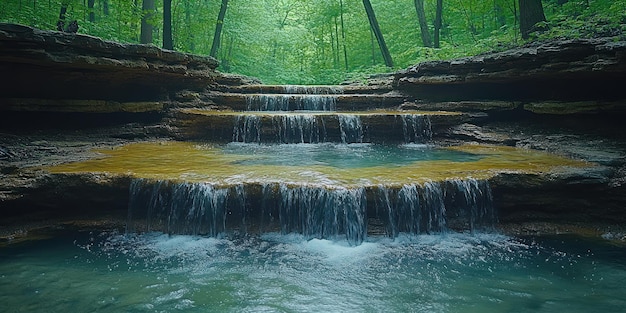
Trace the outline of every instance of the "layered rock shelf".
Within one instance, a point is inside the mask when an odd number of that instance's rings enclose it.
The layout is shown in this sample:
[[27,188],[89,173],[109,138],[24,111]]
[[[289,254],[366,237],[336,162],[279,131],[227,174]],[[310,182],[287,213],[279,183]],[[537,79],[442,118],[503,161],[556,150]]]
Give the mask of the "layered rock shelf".
[[[50,171],[50,167],[105,157],[107,151],[121,151],[126,144],[143,143],[156,146],[190,140],[211,144],[238,142],[308,143],[315,142],[394,144],[409,142],[439,147],[481,147],[485,151],[515,149],[519,165],[491,170],[482,162],[465,175],[479,175],[489,183],[502,228],[520,232],[545,231],[538,223],[592,227],[621,227],[626,221],[626,141],[621,124],[626,114],[626,96],[622,90],[626,75],[626,42],[609,39],[556,41],[530,44],[516,49],[453,60],[425,62],[387,76],[378,76],[368,84],[347,84],[339,86],[286,86],[264,85],[252,78],[220,73],[213,58],[164,50],[150,45],[120,44],[85,35],[39,30],[20,25],[0,24],[0,69],[11,77],[0,86],[0,213],[7,218],[0,226],[1,237],[13,236],[20,225],[57,218],[124,219],[134,177],[122,167],[110,172]],[[543,168],[523,156],[526,149],[530,154],[539,150],[569,159],[567,167],[551,158]],[[284,127],[292,124],[300,128],[297,141],[286,137]],[[450,168],[437,168],[447,174]],[[494,165],[503,165],[493,158]]]
[[427,107],[440,109],[454,107],[465,107],[468,101],[476,101],[474,108],[478,110],[495,106],[501,107],[501,101],[511,102],[510,109],[522,106],[530,111],[538,113],[558,114],[564,110],[571,113],[590,112],[625,112],[624,102],[623,83],[626,79],[626,42],[609,39],[587,40],[560,40],[529,44],[520,48],[447,61],[434,61],[421,63],[395,74],[394,88],[412,96],[420,103]]

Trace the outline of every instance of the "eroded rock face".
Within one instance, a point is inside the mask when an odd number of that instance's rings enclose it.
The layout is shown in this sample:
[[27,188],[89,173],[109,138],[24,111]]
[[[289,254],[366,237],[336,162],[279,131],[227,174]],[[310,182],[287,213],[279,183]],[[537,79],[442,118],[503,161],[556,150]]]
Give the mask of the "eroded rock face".
[[151,101],[165,99],[172,93],[182,89],[194,89],[201,90],[216,81],[219,75],[215,70],[219,63],[213,58],[164,50],[152,45],[126,44],[117,43],[86,35],[34,29],[30,27],[12,24],[0,24],[0,71],[6,75],[0,87],[0,93],[3,98],[78,99],[124,101]]
[[394,82],[394,87],[420,99],[443,101],[493,100],[552,101],[614,100],[625,98],[622,88],[626,77],[626,42],[622,41],[615,42],[610,39],[592,39],[590,40],[570,40],[535,43],[516,49],[453,60],[424,62],[397,73]]

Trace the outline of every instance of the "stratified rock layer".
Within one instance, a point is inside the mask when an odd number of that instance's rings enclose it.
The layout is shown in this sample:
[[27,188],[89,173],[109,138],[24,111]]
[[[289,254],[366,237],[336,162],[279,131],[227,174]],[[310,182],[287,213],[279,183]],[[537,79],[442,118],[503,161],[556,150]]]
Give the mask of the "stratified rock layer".
[[622,88],[626,77],[626,42],[622,41],[615,42],[610,39],[596,39],[592,40],[572,40],[535,43],[516,49],[453,60],[424,62],[399,72],[395,76],[394,87],[419,99],[442,101],[476,100],[569,101],[581,101],[616,100],[625,98]]
[[213,58],[182,53],[161,49],[151,45],[125,44],[117,43],[86,35],[41,30],[14,24],[0,24],[0,71],[6,76],[0,87],[2,98],[77,99],[125,101],[149,101],[166,99],[169,95],[182,89],[194,89],[201,90],[218,80],[220,75],[215,70],[219,63]]

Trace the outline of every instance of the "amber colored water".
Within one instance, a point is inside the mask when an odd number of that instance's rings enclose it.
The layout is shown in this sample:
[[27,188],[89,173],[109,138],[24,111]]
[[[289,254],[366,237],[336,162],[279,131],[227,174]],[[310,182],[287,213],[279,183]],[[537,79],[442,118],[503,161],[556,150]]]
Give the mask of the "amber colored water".
[[48,168],[53,173],[99,172],[117,174],[127,174],[137,178],[147,178],[216,183],[271,182],[313,183],[349,186],[419,184],[424,182],[466,178],[485,179],[500,173],[541,173],[591,166],[591,164],[538,151],[508,147],[483,145],[466,145],[444,148],[413,144],[396,146],[361,144],[302,144],[280,145],[238,144],[219,145],[185,142],[157,142],[132,144],[111,150],[101,151],[102,158]]

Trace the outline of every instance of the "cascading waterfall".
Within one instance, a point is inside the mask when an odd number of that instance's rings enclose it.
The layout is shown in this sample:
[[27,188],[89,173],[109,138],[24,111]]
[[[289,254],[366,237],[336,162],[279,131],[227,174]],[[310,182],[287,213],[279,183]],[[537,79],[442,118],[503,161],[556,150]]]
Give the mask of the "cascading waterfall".
[[432,139],[432,129],[430,119],[428,115],[416,114],[401,114],[403,126],[403,131],[405,143],[426,143]]
[[311,238],[335,238],[344,233],[347,240],[354,245],[358,245],[365,239],[366,233],[365,213],[366,205],[364,188],[349,189],[345,188],[334,188],[330,189],[323,186],[300,186],[292,187],[285,184],[280,184],[279,191],[279,211],[281,231],[285,233],[297,232]]
[[[274,137],[273,142],[289,144],[300,143],[317,143],[325,141],[326,131],[325,125],[323,119],[318,119],[315,115],[309,114],[279,114],[271,116],[271,121]],[[262,119],[259,115],[239,115],[235,120],[232,139],[233,142],[256,143],[260,143],[269,139],[267,138],[262,138],[264,133]],[[266,137],[271,137],[265,132]]]
[[[160,181],[152,182],[141,179],[132,181],[130,189],[129,214],[127,225],[127,231],[161,231],[171,234],[205,234],[211,236],[215,236],[226,230],[227,201],[229,197],[229,188],[220,187],[206,183],[175,183],[167,181]],[[142,220],[146,220],[144,225],[135,223]]]
[[314,115],[308,114],[299,114],[297,115],[280,115],[272,117],[272,123],[277,134],[277,141],[281,143],[319,143],[320,141],[324,141],[325,129],[323,120],[318,120]]
[[333,95],[329,95],[313,94],[309,95],[305,94],[255,94],[251,95],[246,95],[246,103],[248,111],[293,111],[297,110],[318,111],[336,111],[336,105],[337,97]]
[[[131,182],[130,193],[128,231],[163,231],[169,233],[216,236],[229,230],[229,226],[246,231],[249,224],[255,224],[259,229],[272,230],[268,225],[275,225],[283,233],[300,233],[310,238],[337,238],[344,235],[351,245],[359,245],[367,236],[369,218],[381,220],[388,235],[395,238],[400,233],[444,233],[450,226],[473,230],[480,227],[492,227],[496,221],[489,185],[486,181],[470,179],[441,182],[428,182],[423,185],[409,184],[398,186],[343,187],[319,185],[292,185],[285,183],[275,183],[221,186],[207,183],[180,183],[138,179]],[[366,201],[370,196],[374,199],[373,204]]]
[[261,142],[261,120],[260,116],[252,115],[241,115],[237,116],[233,130],[233,142],[256,143]]
[[497,216],[493,206],[492,195],[491,189],[487,181],[475,180],[463,180],[457,179],[446,182],[452,187],[447,190],[452,203],[449,210],[449,216],[460,224],[456,227],[463,228],[468,228],[473,231],[478,228],[493,228],[497,220]]
[[338,114],[337,117],[338,117],[341,135],[342,143],[362,143],[364,135],[363,126],[362,122],[359,116],[351,114]]
[[291,95],[281,95],[259,94],[254,94],[252,95],[246,95],[246,103],[248,111],[288,111],[291,97]]
[[341,94],[343,93],[343,88],[336,86],[316,86],[294,85],[288,85],[284,86],[285,93],[290,94],[320,95]]
[[440,183],[426,182],[423,187],[419,188],[415,185],[404,185],[399,189],[395,189],[382,186],[378,186],[377,209],[377,213],[381,219],[386,220],[387,229],[386,230],[388,235],[395,238],[400,232],[417,233],[439,233],[445,231],[446,227],[446,206],[444,200],[444,191]]

